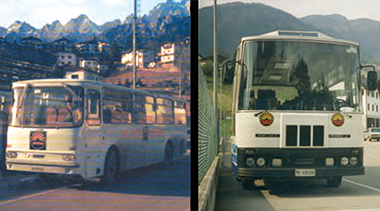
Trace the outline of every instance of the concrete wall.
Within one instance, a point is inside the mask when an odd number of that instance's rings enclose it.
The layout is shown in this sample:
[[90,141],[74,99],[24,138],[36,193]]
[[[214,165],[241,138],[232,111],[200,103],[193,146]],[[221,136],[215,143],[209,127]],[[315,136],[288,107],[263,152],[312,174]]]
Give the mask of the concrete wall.
[[209,169],[203,179],[201,183],[198,187],[198,210],[201,211],[214,211],[215,204],[216,190],[218,182],[219,166],[219,161],[220,157],[218,154],[214,159]]

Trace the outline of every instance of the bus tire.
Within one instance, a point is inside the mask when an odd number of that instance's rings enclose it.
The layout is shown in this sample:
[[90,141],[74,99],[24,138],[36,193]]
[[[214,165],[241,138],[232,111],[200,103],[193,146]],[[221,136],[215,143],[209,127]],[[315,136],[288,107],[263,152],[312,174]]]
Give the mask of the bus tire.
[[173,161],[173,147],[171,143],[172,142],[167,142],[165,148],[164,156],[165,156],[164,164],[167,165],[172,165]]
[[120,173],[120,160],[118,152],[115,148],[112,148],[108,150],[105,161],[104,166],[104,172],[101,178],[101,183],[106,184],[111,184],[117,181],[118,178]]
[[335,176],[330,179],[327,179],[327,183],[329,187],[339,187],[341,183],[342,179],[342,176]]
[[256,188],[256,186],[254,182],[254,180],[243,180],[242,182],[242,186],[244,190],[252,190]]

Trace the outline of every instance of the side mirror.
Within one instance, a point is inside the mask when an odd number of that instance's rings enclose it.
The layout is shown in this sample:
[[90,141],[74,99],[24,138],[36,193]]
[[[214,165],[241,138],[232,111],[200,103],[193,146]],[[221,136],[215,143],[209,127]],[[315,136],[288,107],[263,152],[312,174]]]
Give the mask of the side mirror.
[[371,65],[362,65],[360,66],[361,74],[361,80],[362,86],[366,88],[369,91],[373,91],[377,88],[380,90],[378,86],[377,72],[376,71],[375,66]]
[[367,88],[369,91],[373,91],[377,89],[375,88],[378,88],[377,77],[377,73],[374,71],[369,71],[367,74]]

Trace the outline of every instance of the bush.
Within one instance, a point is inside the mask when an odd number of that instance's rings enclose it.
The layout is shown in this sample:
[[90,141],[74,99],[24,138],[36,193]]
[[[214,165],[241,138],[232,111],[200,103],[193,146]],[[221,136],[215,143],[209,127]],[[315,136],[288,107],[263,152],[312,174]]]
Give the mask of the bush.
[[212,76],[213,74],[213,62],[211,60],[207,60],[205,64],[202,67],[203,71],[206,76]]

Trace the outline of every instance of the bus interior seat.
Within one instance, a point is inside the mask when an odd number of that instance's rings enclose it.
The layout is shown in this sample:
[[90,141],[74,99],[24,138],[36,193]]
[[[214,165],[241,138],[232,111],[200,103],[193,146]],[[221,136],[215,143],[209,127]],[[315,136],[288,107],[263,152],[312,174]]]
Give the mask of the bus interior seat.
[[56,123],[57,121],[58,116],[57,114],[57,110],[54,108],[47,108],[46,113],[46,118],[47,124],[52,123]]
[[66,108],[60,108],[59,110],[58,108],[58,113],[57,122],[62,122],[67,121],[67,117],[71,116],[70,115],[70,113],[68,109]]
[[258,90],[258,97],[256,100],[256,109],[262,109],[266,110],[271,109],[275,109],[276,107],[277,102],[276,95],[274,90]]
[[129,123],[133,122],[131,120],[131,112],[125,111],[122,110],[121,113],[121,123]]
[[121,112],[118,110],[111,110],[111,123],[121,123]]

